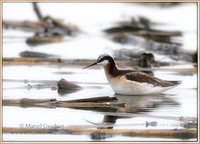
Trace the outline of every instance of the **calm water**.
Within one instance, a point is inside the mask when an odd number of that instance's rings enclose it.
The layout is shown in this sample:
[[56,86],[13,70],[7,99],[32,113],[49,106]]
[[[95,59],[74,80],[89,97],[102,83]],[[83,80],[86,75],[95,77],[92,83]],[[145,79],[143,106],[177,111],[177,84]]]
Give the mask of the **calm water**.
[[[82,70],[83,66],[73,67],[45,66],[3,66],[3,99],[18,99],[23,98],[38,99],[55,98],[58,100],[66,100],[95,97],[104,96],[116,97],[119,102],[126,102],[126,107],[120,112],[131,116],[127,118],[114,117],[116,118],[114,129],[182,129],[183,127],[181,122],[173,120],[169,120],[163,119],[163,116],[180,117],[197,117],[197,75],[183,75],[173,72],[155,72],[155,76],[167,80],[181,80],[182,84],[175,88],[166,92],[162,95],[142,96],[124,96],[116,95],[108,84],[102,69],[92,69]],[[170,30],[179,30],[185,33],[180,41],[183,42],[183,47],[189,49],[197,50],[196,39],[196,18],[195,16],[196,8],[194,4],[187,4],[176,7],[168,8],[160,8],[152,6],[147,7],[143,5],[114,4],[109,3],[105,4],[94,4],[90,3],[86,4],[65,4],[61,3],[55,4],[43,4],[40,5],[44,14],[49,14],[56,17],[61,18],[68,22],[78,25],[84,32],[73,38],[67,38],[64,42],[34,47],[28,46],[25,42],[25,37],[29,37],[33,35],[32,33],[10,30],[3,30],[3,57],[19,57],[19,52],[26,50],[41,52],[46,52],[58,55],[62,58],[72,59],[83,58],[96,59],[99,54],[106,53],[112,54],[114,50],[122,48],[133,48],[129,45],[125,45],[117,44],[108,39],[100,30],[112,26],[114,22],[128,19],[132,16],[138,16],[142,15],[148,17],[153,20],[167,24],[159,26],[159,28]],[[72,126],[76,125],[81,126],[95,126],[91,123],[103,123],[105,118],[110,113],[85,110],[79,110],[67,108],[26,108],[3,106],[3,127],[20,127],[27,124],[37,125],[42,124],[52,125],[54,124],[68,126]],[[25,134],[3,134],[3,141],[89,141],[93,140],[112,141],[193,141],[197,139],[150,138],[138,137],[132,137],[120,135],[103,137],[98,138],[92,135],[81,134],[77,135],[57,134],[39,134],[35,135]],[[8,82],[8,80],[53,80],[58,82],[62,77],[79,85],[84,89],[73,93],[61,95],[56,90],[49,87],[45,88],[35,88],[27,89],[27,84],[34,85],[39,83]],[[3,3],[3,19],[36,20],[30,3]],[[13,17],[9,10],[14,8],[19,16],[19,18]],[[146,122],[156,122],[157,126],[146,126]],[[188,68],[193,67],[190,65],[183,65],[179,68]],[[156,59],[167,58],[164,56],[160,56],[156,55]],[[57,11],[51,11],[53,6],[60,10]],[[14,35],[15,39],[7,38]],[[154,14],[158,15],[155,18]]]

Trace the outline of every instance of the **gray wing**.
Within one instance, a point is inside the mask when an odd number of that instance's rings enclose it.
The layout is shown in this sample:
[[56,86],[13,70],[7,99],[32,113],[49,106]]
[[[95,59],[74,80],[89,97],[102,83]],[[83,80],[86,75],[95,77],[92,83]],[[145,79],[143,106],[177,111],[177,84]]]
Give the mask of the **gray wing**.
[[170,81],[162,80],[158,78],[152,76],[141,72],[130,72],[132,73],[128,73],[124,75],[127,80],[139,82],[144,83],[154,84],[152,85],[157,86],[167,87],[177,85],[181,83],[178,81]]

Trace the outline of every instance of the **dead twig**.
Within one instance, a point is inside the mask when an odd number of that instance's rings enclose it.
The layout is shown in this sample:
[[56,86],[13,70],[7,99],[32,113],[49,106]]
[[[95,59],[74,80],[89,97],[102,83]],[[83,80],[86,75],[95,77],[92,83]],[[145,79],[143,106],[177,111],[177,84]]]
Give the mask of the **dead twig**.
[[43,22],[43,18],[44,19],[40,10],[36,2],[33,2],[33,8],[39,20],[39,21]]

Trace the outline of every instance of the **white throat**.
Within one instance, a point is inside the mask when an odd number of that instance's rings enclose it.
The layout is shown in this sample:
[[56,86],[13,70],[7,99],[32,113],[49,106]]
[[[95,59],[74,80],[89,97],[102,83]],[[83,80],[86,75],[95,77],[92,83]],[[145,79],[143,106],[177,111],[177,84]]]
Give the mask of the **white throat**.
[[108,60],[105,60],[99,63],[98,64],[102,66],[106,66],[109,62]]

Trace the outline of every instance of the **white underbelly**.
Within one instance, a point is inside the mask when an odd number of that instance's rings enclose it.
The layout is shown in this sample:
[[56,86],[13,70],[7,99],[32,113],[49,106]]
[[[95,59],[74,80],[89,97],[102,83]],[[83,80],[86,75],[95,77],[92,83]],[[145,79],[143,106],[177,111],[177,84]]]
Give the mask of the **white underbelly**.
[[109,82],[112,88],[115,92],[115,93],[125,95],[143,95],[159,93],[163,92],[169,89],[170,89],[170,88],[158,86],[155,87],[154,85],[146,83],[141,83],[128,80],[127,80],[123,77],[119,77],[117,78],[113,78],[109,80]]

